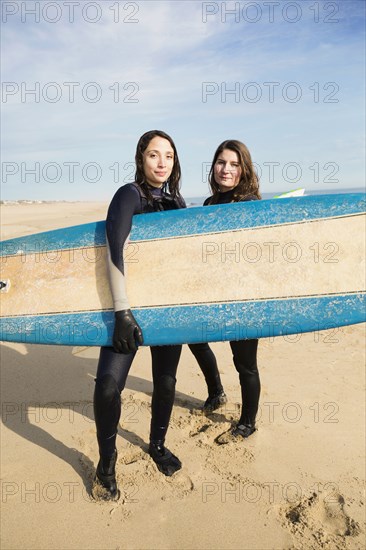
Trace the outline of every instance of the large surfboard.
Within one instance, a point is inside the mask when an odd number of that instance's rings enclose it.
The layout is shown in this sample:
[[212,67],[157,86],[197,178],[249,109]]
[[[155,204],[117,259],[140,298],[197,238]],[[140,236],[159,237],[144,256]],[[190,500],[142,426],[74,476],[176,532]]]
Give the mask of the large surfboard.
[[[336,195],[310,196],[202,207],[135,216],[129,242],[124,249],[128,295],[132,310],[142,329],[145,345],[157,345],[232,340],[294,334],[365,322],[365,194],[341,194]],[[114,317],[106,267],[105,222],[96,222],[1,242],[1,305],[0,340],[16,342],[90,346],[111,344]]]

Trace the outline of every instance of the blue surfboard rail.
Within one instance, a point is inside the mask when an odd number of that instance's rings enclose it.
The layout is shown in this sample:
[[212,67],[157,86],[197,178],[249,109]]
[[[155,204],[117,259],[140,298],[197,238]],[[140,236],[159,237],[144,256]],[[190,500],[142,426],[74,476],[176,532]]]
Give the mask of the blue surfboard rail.
[[[362,214],[366,209],[366,193],[338,194],[297,197],[238,203],[234,203],[155,213],[134,216],[130,240],[135,241],[182,237],[190,235],[209,234],[240,229],[304,222],[326,218]],[[6,256],[37,253],[46,251],[105,246],[105,221],[100,221],[36,234],[0,242],[0,257]]]
[[[143,331],[145,345],[163,345],[277,337],[330,329],[366,321],[366,293],[352,293],[337,296],[321,296],[292,299],[254,301],[219,304],[166,307],[132,310]],[[113,310],[99,312],[84,312],[67,314],[14,317],[0,319],[0,340],[16,342],[57,345],[111,346],[114,321]]]

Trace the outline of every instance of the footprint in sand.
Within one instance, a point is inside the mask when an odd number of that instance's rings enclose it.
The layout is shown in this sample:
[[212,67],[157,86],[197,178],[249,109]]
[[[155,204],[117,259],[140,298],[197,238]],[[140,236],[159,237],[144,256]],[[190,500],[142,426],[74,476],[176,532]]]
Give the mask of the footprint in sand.
[[147,455],[145,451],[133,445],[127,447],[124,451],[120,453],[119,461],[121,464],[128,465],[132,464],[141,460],[147,460]]
[[[182,499],[194,490],[194,484],[191,478],[183,471],[179,471],[170,478],[166,478],[164,481],[164,485],[165,491],[161,498],[163,500],[177,499]],[[169,491],[166,490],[169,485]]]
[[[189,432],[189,436],[196,439],[202,443],[206,443],[210,445],[218,438],[218,434],[222,433],[223,425],[222,423],[219,424],[209,419],[203,418],[201,422],[196,424],[193,429]],[[226,427],[230,425],[229,423],[225,423]]]
[[295,506],[291,506],[284,510],[285,523],[285,527],[289,528],[297,541],[311,540],[314,549],[321,548],[334,550],[340,548],[344,548],[346,537],[356,537],[360,532],[359,525],[351,518],[346,513],[344,509],[345,501],[343,496],[337,493],[330,495],[314,492],[310,497],[304,498]]

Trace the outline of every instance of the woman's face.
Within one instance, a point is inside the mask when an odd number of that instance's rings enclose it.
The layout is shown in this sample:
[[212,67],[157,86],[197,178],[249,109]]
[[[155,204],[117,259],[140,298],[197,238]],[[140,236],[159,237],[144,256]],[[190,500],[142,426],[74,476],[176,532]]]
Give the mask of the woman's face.
[[169,177],[172,171],[174,163],[174,151],[169,141],[156,135],[149,143],[143,154],[143,167],[144,173],[147,183],[154,187],[160,188]]
[[240,166],[238,154],[234,151],[225,148],[219,155],[214,166],[214,178],[219,187],[220,193],[234,189],[239,184],[242,170]]

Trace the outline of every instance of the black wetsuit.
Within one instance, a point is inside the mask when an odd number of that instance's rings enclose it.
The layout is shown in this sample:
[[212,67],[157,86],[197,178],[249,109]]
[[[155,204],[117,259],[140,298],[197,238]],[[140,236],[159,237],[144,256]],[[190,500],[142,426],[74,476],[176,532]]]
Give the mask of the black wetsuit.
[[[238,424],[241,424],[254,426],[259,403],[260,391],[260,380],[257,365],[257,355],[258,339],[230,341],[230,345],[233,353],[233,359],[235,367],[238,373],[241,387],[242,401],[242,410],[240,419]],[[222,388],[215,357],[208,344],[191,344],[189,347],[196,358],[204,375],[211,395],[216,391]],[[233,202],[234,189],[226,192],[220,193],[217,205]],[[244,199],[244,201],[257,200],[256,196],[251,196]],[[210,197],[203,203],[207,206],[210,202]]]
[[[175,199],[161,189],[148,187],[154,199],[152,205],[148,202],[146,193],[141,194],[135,184],[127,184],[119,189],[114,196],[109,207],[106,223],[106,231],[108,252],[108,264],[111,288],[115,311],[125,310],[129,308],[125,287],[123,258],[122,251],[131,229],[133,215],[150,212],[157,210],[165,210],[186,207],[182,197]],[[120,394],[124,388],[129,370],[136,353],[122,354],[116,353],[112,347],[101,347],[94,396],[94,409],[99,449],[101,457],[109,457],[114,453],[118,425],[121,413],[121,401]],[[151,347],[153,384],[152,413],[150,439],[151,443],[164,442],[174,401],[177,365],[181,354],[181,345],[167,346]]]

